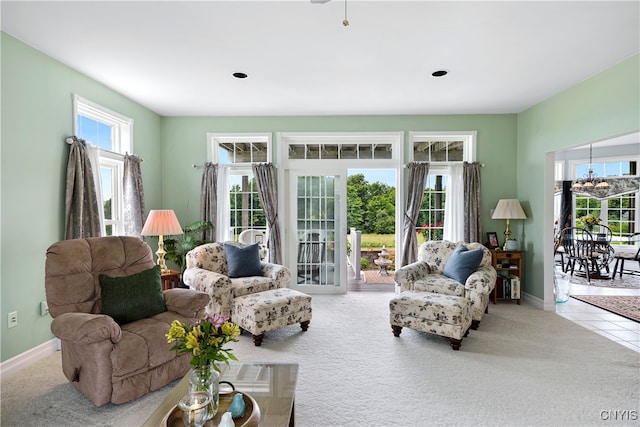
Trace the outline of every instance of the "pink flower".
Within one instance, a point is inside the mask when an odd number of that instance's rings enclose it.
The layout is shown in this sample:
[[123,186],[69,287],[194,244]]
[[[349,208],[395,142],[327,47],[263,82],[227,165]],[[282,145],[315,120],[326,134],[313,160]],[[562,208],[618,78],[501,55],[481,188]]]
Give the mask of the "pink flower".
[[222,326],[228,319],[227,317],[217,314],[214,314],[207,317],[207,319],[212,323],[214,327],[218,328]]

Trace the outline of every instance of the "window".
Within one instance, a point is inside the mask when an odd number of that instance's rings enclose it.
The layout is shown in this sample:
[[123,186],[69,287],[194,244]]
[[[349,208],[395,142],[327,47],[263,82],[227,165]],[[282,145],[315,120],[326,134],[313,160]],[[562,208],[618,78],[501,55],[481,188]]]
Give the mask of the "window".
[[101,190],[100,198],[104,211],[104,226],[103,235],[124,235],[124,229],[122,192],[123,180],[123,155],[132,151],[132,143],[131,139],[133,124],[133,120],[111,111],[74,94],[73,101],[75,126],[75,135],[96,146],[100,149],[99,153],[100,175],[101,181],[99,186]]
[[428,240],[442,240],[443,236],[445,216],[445,207],[447,175],[436,175],[428,174],[423,201],[419,215],[417,224],[425,241]]
[[209,134],[209,149],[211,160],[215,163],[230,165],[228,181],[229,185],[229,216],[232,235],[236,241],[242,231],[249,229],[267,230],[266,216],[259,198],[256,181],[251,168],[251,163],[267,162],[271,161],[271,134]]
[[[574,211],[577,225],[581,226],[580,218],[588,214],[602,218],[602,224],[606,225],[611,229],[613,236],[612,243],[616,245],[624,245],[629,244],[628,235],[640,230],[638,226],[638,217],[639,193],[636,192],[601,200],[582,194],[576,194]],[[591,164],[592,168],[596,175],[601,177],[632,176],[637,176],[637,161],[631,160],[616,160]],[[575,167],[575,176],[580,177],[588,174],[589,163],[577,163]]]
[[250,174],[240,171],[235,171],[239,174],[229,174],[230,219],[230,223],[232,234],[236,240],[241,232],[248,229],[266,230],[266,218],[258,194],[256,181],[251,172]]
[[411,132],[410,137],[412,152],[412,157],[414,161],[430,162],[429,174],[426,181],[422,205],[419,213],[417,225],[417,232],[423,236],[423,240],[443,240],[444,225],[447,220],[445,216],[445,208],[447,200],[462,200],[463,194],[447,194],[450,165],[462,163],[464,161],[471,162],[475,161],[476,132],[456,132],[452,133],[420,132]]

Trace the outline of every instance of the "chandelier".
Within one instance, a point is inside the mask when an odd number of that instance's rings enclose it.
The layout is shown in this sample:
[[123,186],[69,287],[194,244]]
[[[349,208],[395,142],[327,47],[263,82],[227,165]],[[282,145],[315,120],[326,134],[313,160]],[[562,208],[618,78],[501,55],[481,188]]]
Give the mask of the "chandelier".
[[591,190],[595,188],[600,189],[604,189],[609,188],[609,184],[607,182],[604,178],[597,177],[592,168],[592,146],[590,143],[589,160],[589,167],[588,172],[582,179],[577,179],[575,183],[571,186],[572,191],[587,191]]

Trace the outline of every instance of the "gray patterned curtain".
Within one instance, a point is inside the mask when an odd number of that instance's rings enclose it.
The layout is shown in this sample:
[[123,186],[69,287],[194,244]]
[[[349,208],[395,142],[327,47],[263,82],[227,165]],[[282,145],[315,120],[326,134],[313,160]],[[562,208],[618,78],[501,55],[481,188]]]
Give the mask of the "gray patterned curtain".
[[145,212],[143,184],[140,164],[142,160],[138,156],[126,154],[124,158],[123,188],[124,234],[128,236],[140,236],[144,223]]
[[463,167],[464,191],[465,225],[464,223],[464,242],[482,242],[482,237],[481,199],[480,195],[481,185],[481,164],[477,162],[470,163],[464,162]]
[[403,230],[402,257],[401,265],[404,266],[416,261],[418,252],[417,245],[416,224],[423,198],[426,181],[429,169],[429,163],[425,162],[412,162],[407,165],[409,172],[409,177],[407,191],[407,202],[405,212]]
[[94,176],[87,150],[86,144],[84,140],[74,136],[67,139],[70,144],[70,149],[67,169],[65,203],[65,239],[69,239],[93,237],[101,237],[101,230],[99,215],[100,205],[94,180]]
[[217,201],[218,191],[217,185],[218,165],[210,162],[204,163],[201,185],[201,196],[200,207],[201,205],[200,218],[203,221],[207,221],[212,224],[212,228],[204,231],[201,239],[205,241],[216,241],[217,215],[218,205]]
[[265,214],[269,227],[268,243],[269,253],[269,262],[277,264],[282,264],[281,236],[277,219],[278,215],[277,188],[273,163],[259,163],[252,166],[253,171],[257,186],[258,192]]

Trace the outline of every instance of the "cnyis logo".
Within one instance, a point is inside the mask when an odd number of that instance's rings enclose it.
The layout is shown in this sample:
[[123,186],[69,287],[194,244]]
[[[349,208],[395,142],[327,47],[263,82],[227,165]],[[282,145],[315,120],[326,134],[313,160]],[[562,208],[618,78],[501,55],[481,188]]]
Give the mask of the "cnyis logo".
[[601,420],[608,421],[635,421],[639,419],[637,410],[600,410],[600,416]]

